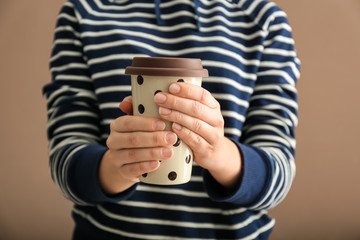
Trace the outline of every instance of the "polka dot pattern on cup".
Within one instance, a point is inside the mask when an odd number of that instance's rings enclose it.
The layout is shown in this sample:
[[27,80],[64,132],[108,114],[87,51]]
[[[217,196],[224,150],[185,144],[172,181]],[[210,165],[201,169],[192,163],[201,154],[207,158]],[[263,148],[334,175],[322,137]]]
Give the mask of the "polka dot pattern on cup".
[[144,81],[143,77],[140,75],[138,75],[137,78],[137,83],[140,85],[142,85]]
[[181,142],[180,138],[177,138],[177,140],[175,144],[172,146],[177,147],[181,144]]
[[161,90],[157,90],[154,92],[154,97],[157,93],[162,92]]
[[145,111],[145,107],[141,104],[138,105],[138,110],[140,114],[143,114]]
[[185,161],[188,165],[189,164],[191,160],[191,155],[190,154],[186,156]]
[[185,82],[184,79],[178,79],[177,82]]
[[175,171],[171,171],[168,175],[169,180],[174,181],[177,177],[177,173]]

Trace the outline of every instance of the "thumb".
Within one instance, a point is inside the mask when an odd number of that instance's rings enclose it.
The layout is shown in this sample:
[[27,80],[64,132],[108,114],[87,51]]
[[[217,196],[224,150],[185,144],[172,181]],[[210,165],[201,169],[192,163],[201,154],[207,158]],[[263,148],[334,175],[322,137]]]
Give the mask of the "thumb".
[[132,115],[133,113],[132,96],[128,96],[124,98],[122,102],[121,102],[119,106],[120,108],[120,110],[129,115]]

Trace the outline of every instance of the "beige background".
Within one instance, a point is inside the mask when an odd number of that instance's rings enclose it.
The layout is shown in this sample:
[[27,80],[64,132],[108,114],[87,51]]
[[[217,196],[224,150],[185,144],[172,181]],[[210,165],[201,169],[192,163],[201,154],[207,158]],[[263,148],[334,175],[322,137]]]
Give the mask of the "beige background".
[[[360,88],[359,70],[360,66],[360,0],[275,0],[287,12],[294,31],[297,49],[302,62],[302,76],[298,85],[300,108],[299,112],[300,122],[297,132],[298,142],[297,157],[297,174],[293,187],[285,201],[269,213],[277,219],[277,224],[271,239],[338,239],[345,240],[360,239],[360,167],[359,124],[360,112],[358,92]],[[63,0],[0,0],[0,134],[0,239],[53,239],[70,239],[73,224],[70,215],[71,203],[64,199],[51,181],[48,169],[47,146],[45,127],[46,121],[45,102],[41,94],[41,87],[49,81],[48,62],[56,17]]]

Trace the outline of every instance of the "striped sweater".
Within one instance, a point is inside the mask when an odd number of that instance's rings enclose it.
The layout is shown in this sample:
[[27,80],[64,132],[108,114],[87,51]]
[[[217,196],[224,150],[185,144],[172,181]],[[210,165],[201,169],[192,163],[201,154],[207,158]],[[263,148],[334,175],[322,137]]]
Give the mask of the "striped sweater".
[[[52,178],[65,197],[74,202],[73,216],[78,230],[96,239],[267,239],[274,225],[274,220],[268,216],[267,209],[274,207],[286,196],[295,174],[294,154],[295,148],[294,130],[297,123],[297,92],[294,85],[299,77],[299,61],[296,55],[291,30],[285,13],[273,3],[262,0],[70,0],[65,3],[58,17],[50,66],[52,81],[42,89],[47,100],[49,149],[51,174]],[[171,186],[158,186],[139,183],[126,191],[113,196],[106,196],[100,187],[98,177],[99,163],[107,148],[105,143],[109,133],[109,123],[123,114],[118,107],[123,98],[131,94],[130,77],[123,72],[135,56],[189,57],[202,59],[203,66],[209,71],[209,77],[203,80],[203,86],[219,101],[225,122],[225,135],[237,144],[243,160],[243,172],[241,182],[236,191],[229,193],[213,179],[209,172],[194,164],[191,181],[186,184]]]

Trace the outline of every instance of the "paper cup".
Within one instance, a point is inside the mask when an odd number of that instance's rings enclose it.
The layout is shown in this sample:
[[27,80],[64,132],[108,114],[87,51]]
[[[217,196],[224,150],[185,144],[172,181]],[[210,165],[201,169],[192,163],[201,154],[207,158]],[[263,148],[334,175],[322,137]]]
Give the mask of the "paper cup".
[[[208,76],[207,70],[202,68],[201,59],[178,58],[140,57],[133,58],[132,66],[127,67],[125,73],[131,75],[131,82],[133,102],[133,113],[134,115],[160,118],[158,110],[159,108],[154,101],[154,96],[159,92],[168,92],[170,83],[179,82],[186,82],[201,86],[202,78]],[[160,162],[160,167],[155,171],[143,174],[140,178],[142,182],[161,185],[169,185],[182,184],[188,182],[191,177],[193,158],[193,154],[190,148],[182,141],[179,138],[176,143],[172,146],[174,153],[173,157],[168,160]],[[165,130],[170,131],[172,123],[164,120],[166,124]]]

